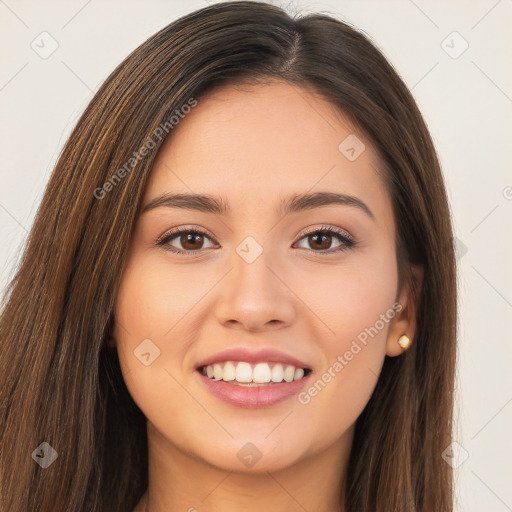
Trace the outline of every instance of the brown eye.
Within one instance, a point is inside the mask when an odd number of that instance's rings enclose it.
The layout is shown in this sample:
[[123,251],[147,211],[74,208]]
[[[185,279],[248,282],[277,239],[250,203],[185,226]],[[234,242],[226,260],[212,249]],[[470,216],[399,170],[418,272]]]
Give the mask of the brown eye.
[[[157,243],[157,245],[162,246],[171,252],[180,253],[194,253],[205,248],[205,244],[211,240],[209,236],[205,233],[196,229],[186,228],[181,228],[172,231],[163,236]],[[210,242],[212,248],[215,245]]]
[[316,234],[310,235],[308,237],[308,241],[311,247],[317,249],[321,250],[325,250],[329,249],[332,242],[332,236],[321,233]]
[[[342,230],[328,227],[323,227],[305,234],[300,240],[299,245],[304,240],[307,245],[302,247],[313,252],[324,253],[337,253],[348,249],[356,245],[356,242],[350,234]],[[332,246],[333,242],[337,242],[338,245]]]
[[184,234],[180,235],[179,239],[181,244],[184,249],[189,250],[194,250],[201,249],[204,242],[204,237],[200,234],[191,233],[189,234]]

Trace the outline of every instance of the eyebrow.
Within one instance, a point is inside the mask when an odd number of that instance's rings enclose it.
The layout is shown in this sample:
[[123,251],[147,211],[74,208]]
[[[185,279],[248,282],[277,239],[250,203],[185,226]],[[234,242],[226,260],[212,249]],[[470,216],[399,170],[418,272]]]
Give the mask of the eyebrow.
[[[291,213],[314,209],[320,207],[334,205],[340,205],[358,208],[372,219],[376,219],[368,206],[361,200],[354,196],[340,193],[326,192],[317,192],[315,193],[309,193],[295,194],[285,199],[281,199],[276,213],[281,216]],[[178,194],[164,193],[149,201],[143,208],[142,213],[161,207],[186,209],[227,216],[230,214],[230,208],[228,203],[224,199],[205,194]]]

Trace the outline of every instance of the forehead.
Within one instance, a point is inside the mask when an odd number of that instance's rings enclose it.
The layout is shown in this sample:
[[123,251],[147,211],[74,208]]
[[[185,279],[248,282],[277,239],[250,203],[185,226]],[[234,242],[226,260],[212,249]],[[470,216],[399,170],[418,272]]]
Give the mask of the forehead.
[[184,116],[168,136],[157,157],[146,189],[146,200],[168,191],[176,193],[205,193],[225,198],[233,211],[254,205],[269,204],[289,195],[298,193],[328,191],[353,195],[373,204],[378,213],[389,201],[384,185],[376,170],[381,164],[369,140],[354,128],[338,109],[318,95],[292,84],[277,82],[263,85],[228,86],[218,89],[198,100],[197,106]]

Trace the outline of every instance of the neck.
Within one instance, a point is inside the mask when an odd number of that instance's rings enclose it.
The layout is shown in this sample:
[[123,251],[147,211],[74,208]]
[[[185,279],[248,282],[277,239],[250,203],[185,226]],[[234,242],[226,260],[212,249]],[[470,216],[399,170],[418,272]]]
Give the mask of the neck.
[[263,509],[278,512],[293,510],[314,510],[318,512],[340,512],[344,510],[343,501],[345,490],[344,483],[353,435],[353,426],[335,443],[313,454],[304,457],[288,467],[276,468],[266,468],[262,465],[257,473],[257,465],[246,472],[221,469],[189,453],[185,453],[163,436],[148,421],[148,447],[149,462],[148,489],[134,512],[232,512],[242,510],[246,512],[259,512]]

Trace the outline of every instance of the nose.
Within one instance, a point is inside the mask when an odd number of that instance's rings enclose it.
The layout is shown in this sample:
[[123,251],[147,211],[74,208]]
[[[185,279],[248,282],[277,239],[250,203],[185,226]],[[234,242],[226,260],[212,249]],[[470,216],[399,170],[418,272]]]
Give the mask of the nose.
[[221,283],[222,289],[215,310],[217,320],[225,326],[255,332],[278,329],[292,324],[296,314],[296,308],[294,304],[294,295],[286,281],[286,276],[277,269],[281,268],[272,257],[264,251],[255,262],[248,263],[237,256],[234,260],[234,268]]

